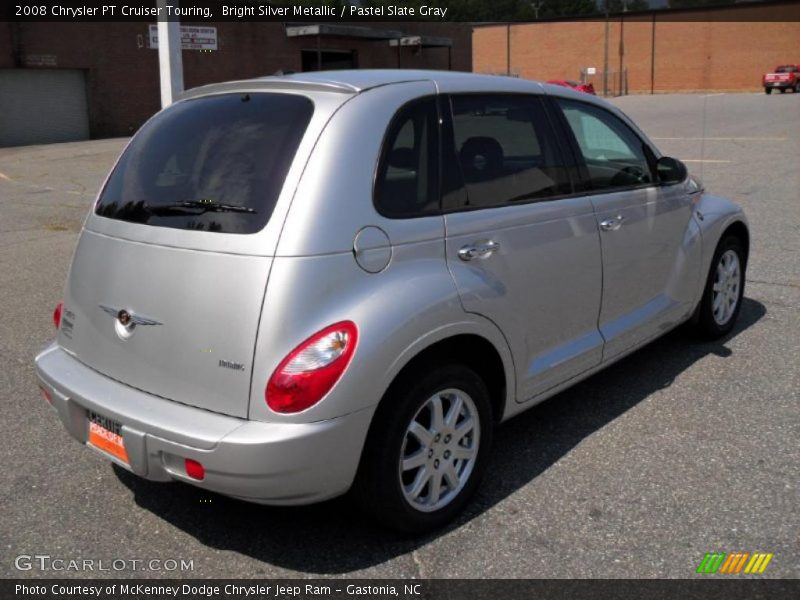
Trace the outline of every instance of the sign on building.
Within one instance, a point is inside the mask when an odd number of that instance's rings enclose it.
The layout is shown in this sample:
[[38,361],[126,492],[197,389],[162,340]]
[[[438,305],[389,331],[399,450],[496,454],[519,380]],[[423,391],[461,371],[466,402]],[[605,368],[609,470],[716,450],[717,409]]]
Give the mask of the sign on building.
[[[218,50],[217,27],[180,26],[181,40],[181,48],[185,50]],[[152,49],[158,49],[158,26],[155,24],[149,24],[149,47]]]

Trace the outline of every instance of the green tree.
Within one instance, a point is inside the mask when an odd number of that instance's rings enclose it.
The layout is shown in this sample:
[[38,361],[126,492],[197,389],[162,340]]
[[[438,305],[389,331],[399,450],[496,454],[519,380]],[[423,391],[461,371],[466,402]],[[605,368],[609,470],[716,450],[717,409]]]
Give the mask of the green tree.
[[646,0],[609,0],[608,4],[609,12],[614,13],[630,12],[648,10],[650,6]]
[[542,19],[551,18],[577,16],[592,14],[599,12],[594,0],[532,0],[522,2],[522,8],[517,17],[524,20],[535,20],[537,17],[537,12],[536,8],[538,7],[538,18]]

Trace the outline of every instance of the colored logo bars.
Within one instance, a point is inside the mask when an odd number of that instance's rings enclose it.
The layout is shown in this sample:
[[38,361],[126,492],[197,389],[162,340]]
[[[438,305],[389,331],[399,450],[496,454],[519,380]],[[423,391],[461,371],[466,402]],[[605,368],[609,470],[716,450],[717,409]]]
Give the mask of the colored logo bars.
[[738,552],[730,553],[719,552],[715,553],[706,553],[703,559],[697,568],[695,573],[704,574],[711,574],[715,573],[724,574],[737,574],[741,573],[750,574],[762,574],[773,557],[773,553],[758,553]]

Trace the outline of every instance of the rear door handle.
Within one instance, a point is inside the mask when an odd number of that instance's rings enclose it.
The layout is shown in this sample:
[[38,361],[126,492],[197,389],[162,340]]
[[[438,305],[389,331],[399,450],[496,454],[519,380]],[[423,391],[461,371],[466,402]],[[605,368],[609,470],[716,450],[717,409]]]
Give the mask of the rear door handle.
[[474,259],[484,259],[490,257],[500,247],[499,243],[492,240],[489,240],[484,242],[477,242],[463,246],[458,251],[458,257],[464,261],[470,261]]
[[621,215],[617,215],[616,217],[599,222],[600,228],[604,231],[615,231],[619,229],[624,221],[625,217]]

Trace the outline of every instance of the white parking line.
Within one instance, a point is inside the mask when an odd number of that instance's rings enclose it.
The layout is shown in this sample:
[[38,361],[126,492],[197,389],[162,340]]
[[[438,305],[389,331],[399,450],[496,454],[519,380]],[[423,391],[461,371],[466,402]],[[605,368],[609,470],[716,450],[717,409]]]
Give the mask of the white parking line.
[[702,159],[680,159],[685,163],[729,163],[733,161],[726,160]]
[[705,139],[705,141],[747,141],[770,142],[776,142],[788,141],[789,137],[705,137],[652,137],[651,140],[666,141],[679,141],[683,140],[690,141],[701,141]]

